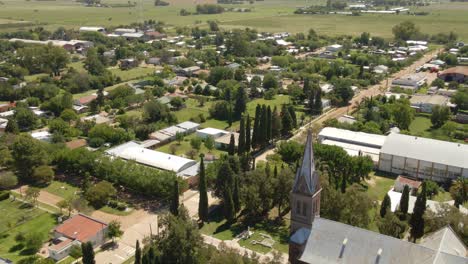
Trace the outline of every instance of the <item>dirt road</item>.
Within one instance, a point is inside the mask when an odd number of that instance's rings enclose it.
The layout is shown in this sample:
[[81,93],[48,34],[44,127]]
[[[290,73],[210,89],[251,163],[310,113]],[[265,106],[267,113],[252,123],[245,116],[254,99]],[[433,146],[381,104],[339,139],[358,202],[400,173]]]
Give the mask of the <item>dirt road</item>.
[[[325,113],[299,128],[289,140],[293,140],[296,139],[300,141],[305,138],[304,134],[308,128],[314,125],[320,125],[327,120],[337,118],[350,112],[353,108],[358,106],[363,99],[385,93],[390,85],[393,80],[401,77],[407,74],[414,73],[418,67],[423,65],[444,49],[438,49],[424,55],[422,58],[416,61],[411,65],[395,73],[390,77],[375,85],[371,86],[367,90],[362,90],[350,101],[350,105],[338,108],[335,108]],[[266,161],[267,156],[275,153],[275,149],[270,149],[257,156],[256,161]],[[436,78],[433,73],[427,73],[429,82]]]

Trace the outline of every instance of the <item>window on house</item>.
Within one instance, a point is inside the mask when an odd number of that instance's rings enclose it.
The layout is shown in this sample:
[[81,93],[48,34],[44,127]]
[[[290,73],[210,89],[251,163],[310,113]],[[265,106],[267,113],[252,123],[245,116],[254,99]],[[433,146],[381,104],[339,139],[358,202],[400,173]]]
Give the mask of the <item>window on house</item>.
[[300,202],[301,201],[296,201],[296,212],[297,214],[301,214],[301,210],[299,209],[301,209]]

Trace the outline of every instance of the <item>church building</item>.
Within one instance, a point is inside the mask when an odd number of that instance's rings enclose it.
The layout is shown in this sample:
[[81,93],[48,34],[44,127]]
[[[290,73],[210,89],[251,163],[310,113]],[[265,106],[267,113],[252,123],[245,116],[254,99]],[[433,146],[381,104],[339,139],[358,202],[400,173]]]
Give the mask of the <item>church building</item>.
[[296,174],[293,188],[290,197],[291,219],[289,251],[289,259],[292,264],[332,264],[336,263],[345,264],[412,264],[416,263],[427,264],[468,264],[468,251],[463,243],[449,226],[441,229],[423,238],[419,244],[409,242],[364,229],[325,219],[320,217],[320,197],[322,189],[320,185],[320,177],[315,165],[311,132],[309,130],[302,163]]

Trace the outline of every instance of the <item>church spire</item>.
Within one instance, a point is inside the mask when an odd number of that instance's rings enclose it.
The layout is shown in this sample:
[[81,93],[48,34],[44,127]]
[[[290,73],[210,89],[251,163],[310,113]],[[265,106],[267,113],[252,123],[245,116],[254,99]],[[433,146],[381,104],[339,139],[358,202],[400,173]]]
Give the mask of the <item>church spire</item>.
[[314,195],[319,188],[319,176],[315,169],[315,165],[313,149],[312,136],[311,130],[308,130],[307,135],[307,139],[304,152],[303,159],[302,163],[300,167],[297,171],[292,192],[295,193],[299,193],[307,195]]

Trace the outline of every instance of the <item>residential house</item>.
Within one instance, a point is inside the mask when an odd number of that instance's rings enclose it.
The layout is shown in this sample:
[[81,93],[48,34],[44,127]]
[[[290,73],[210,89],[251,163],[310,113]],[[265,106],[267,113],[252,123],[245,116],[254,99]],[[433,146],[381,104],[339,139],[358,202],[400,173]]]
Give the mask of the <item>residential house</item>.
[[446,82],[450,82],[455,81],[461,83],[468,81],[468,66],[459,66],[455,67],[449,68],[440,73],[439,73],[438,77]]
[[416,94],[411,97],[410,100],[411,107],[415,108],[418,112],[431,113],[434,106],[438,105],[439,106],[447,106],[447,105],[450,101],[448,97],[440,95],[422,95]]
[[340,51],[343,47],[343,46],[338,44],[334,44],[326,47],[326,51],[332,52],[336,52]]
[[56,261],[58,261],[68,256],[73,246],[79,246],[83,243],[90,241],[94,248],[98,247],[105,243],[108,229],[108,225],[105,223],[80,213],[65,221],[54,229],[54,238],[52,244],[48,249],[50,257]]
[[215,139],[215,147],[219,149],[227,150],[230,144],[231,135],[234,135],[234,140],[235,148],[237,148],[239,140],[239,136],[240,134],[236,132],[232,132],[223,135]]
[[392,83],[393,87],[397,86],[402,88],[414,91],[418,90],[421,86],[425,84],[427,80],[427,76],[423,73],[418,73],[414,74],[409,74],[393,80]]
[[224,130],[213,128],[203,128],[205,129],[197,130],[196,135],[201,138],[204,139],[211,137],[215,139],[220,137],[229,133],[230,132],[228,132]]
[[80,27],[79,30],[81,32],[94,32],[105,33],[106,31],[104,27],[91,27],[83,26],[85,27]]
[[163,33],[156,31],[147,31],[144,33],[147,38],[153,40],[160,40],[167,37],[168,36],[164,33]]
[[139,66],[139,62],[138,60],[133,58],[128,58],[130,59],[124,59],[120,60],[120,67],[121,69],[126,70],[134,68]]
[[394,191],[402,193],[405,186],[408,186],[411,194],[415,195],[421,185],[421,181],[414,180],[412,179],[406,178],[400,175],[396,178],[394,186]]

